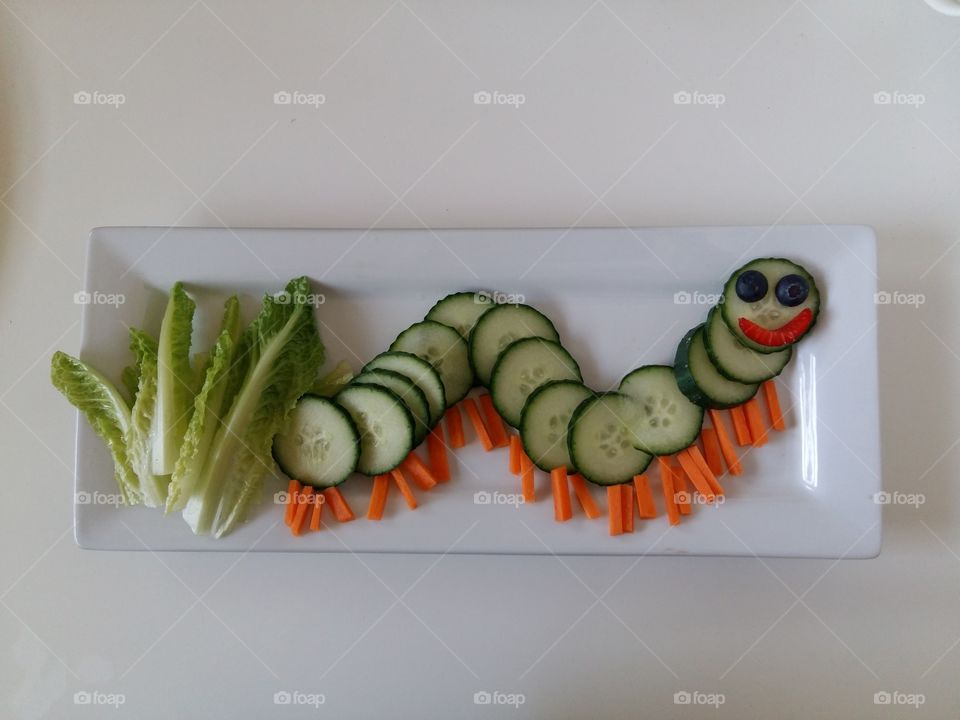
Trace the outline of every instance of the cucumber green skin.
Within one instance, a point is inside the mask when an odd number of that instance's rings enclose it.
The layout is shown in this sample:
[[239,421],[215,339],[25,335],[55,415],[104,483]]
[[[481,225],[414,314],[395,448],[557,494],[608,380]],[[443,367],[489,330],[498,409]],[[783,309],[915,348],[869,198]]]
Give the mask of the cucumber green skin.
[[[701,407],[700,418],[699,422],[691,433],[690,436],[680,441],[674,446],[664,446],[653,448],[636,448],[642,451],[656,456],[667,455],[671,455],[692,445],[698,438],[702,428],[704,411],[702,404],[692,400],[681,388],[685,397]],[[642,372],[648,368],[666,368],[675,374],[674,368],[666,365],[649,365],[637,369],[631,372],[621,380],[620,387],[632,376],[637,373]]]
[[[805,333],[790,345],[796,344],[812,331],[818,320],[822,304],[819,290],[813,277],[806,269],[788,258],[769,257],[755,259],[733,272],[725,284],[723,290],[723,298],[736,294],[735,283],[739,274],[760,262],[769,261],[788,263],[794,266],[797,274],[805,278],[809,284],[811,293],[816,292],[818,300],[815,307],[811,308],[813,312],[813,317],[810,324]],[[720,303],[723,320],[741,343],[749,348],[765,354],[776,352],[783,349],[783,347],[769,347],[752,341],[744,336],[738,324],[738,318],[733,317],[727,309],[729,305],[724,302]],[[772,287],[769,292],[774,292]]]
[[[714,306],[708,315],[708,318],[704,326],[704,346],[709,357],[714,366],[721,375],[730,380],[743,383],[752,384],[775,378],[781,374],[786,368],[792,358],[793,346],[789,345],[779,350],[789,350],[790,356],[782,368],[777,372],[772,374],[764,380],[752,380],[739,377],[723,368],[720,363],[717,353],[715,352],[710,340],[709,326],[712,318],[715,314],[719,315],[722,322],[727,325],[726,321],[719,306]],[[738,340],[740,336],[735,336]]]
[[[571,428],[575,426],[584,412],[589,408],[590,404],[599,400],[605,396],[612,395],[622,395],[622,393],[614,392],[601,393],[585,399],[577,408],[571,417],[570,424]],[[644,465],[635,469],[636,470],[631,477],[619,482],[606,482],[593,478],[586,474],[581,470],[578,471],[585,479],[596,485],[603,486],[610,486],[624,484],[632,479],[633,475],[641,474],[648,468],[654,457],[653,455],[646,453],[648,459]],[[575,464],[576,450],[574,440],[574,433],[568,431],[567,437],[568,447],[568,451]]]
[[[431,320],[424,320],[412,325],[400,333],[387,350],[391,352],[410,352],[396,347],[401,338],[408,332],[422,325],[429,324],[443,327],[453,332],[462,343],[466,346],[467,366],[471,376],[465,390],[457,397],[447,397],[447,409],[461,401],[476,384],[476,379],[474,369],[470,360],[469,345],[456,330],[447,325]],[[447,388],[445,382],[443,387]],[[426,358],[421,358],[428,362]],[[416,353],[410,353],[419,356]]]
[[[480,378],[475,365],[473,347],[474,339],[477,329],[482,323],[491,321],[491,318],[495,318],[495,313],[488,311],[480,317],[472,330],[468,339],[468,357],[473,374],[476,382],[482,386],[489,387],[489,382],[485,386]],[[560,335],[553,322],[545,315],[534,307],[525,304],[522,306],[541,316],[553,329],[558,339]],[[514,307],[510,305],[501,306],[496,305],[491,310],[498,307]],[[491,369],[490,378],[492,382],[493,373]],[[508,349],[504,348],[500,356]]]
[[[536,454],[535,452],[531,454],[531,450],[528,446],[525,438],[528,434],[528,415],[527,411],[535,401],[538,396],[547,389],[554,386],[563,385],[569,385],[581,387],[591,393],[583,399],[588,399],[595,394],[587,388],[582,382],[574,380],[554,380],[540,386],[531,393],[524,406],[519,427],[519,433],[524,452],[538,468],[546,472],[550,472],[554,469],[545,467],[539,464],[535,458]],[[572,467],[567,467],[568,473],[574,473],[577,471]]]
[[696,335],[705,325],[701,324],[690,330],[681,341],[678,347],[674,364],[674,371],[680,390],[693,402],[706,408],[719,409],[729,409],[743,404],[746,400],[734,403],[721,403],[714,400],[704,393],[697,384],[689,365],[689,349]]
[[342,478],[333,483],[322,484],[294,477],[284,466],[276,452],[271,440],[271,453],[280,470],[290,479],[294,479],[316,488],[326,488],[338,486],[348,479],[355,470],[360,456],[359,429],[347,411],[331,399],[312,393],[307,393],[298,398],[298,403],[304,399],[319,399],[330,405],[333,410],[345,421],[352,430],[356,439],[355,446],[356,450],[353,464],[353,469]]
[[[378,370],[382,369],[389,370],[392,368],[380,367],[375,365],[376,360],[384,356],[406,356],[422,363],[435,375],[441,395],[442,406],[436,417],[433,417],[433,408],[428,401],[428,407],[431,412],[431,429],[437,425],[443,417],[443,412],[447,407],[445,391],[442,379],[434,368],[427,361],[412,353],[404,351],[388,351],[378,354],[373,360],[364,365],[359,374],[371,370]],[[397,370],[392,370],[407,377],[415,384],[419,385],[416,379]]]
[[[410,432],[408,438],[407,449],[402,458],[393,467],[375,468],[359,468],[359,459],[362,454],[362,444],[358,444],[358,471],[371,477],[376,475],[388,473],[400,465],[406,457],[414,448],[414,439],[415,425],[416,421],[404,403],[399,395],[385,387],[377,385],[349,385],[339,392],[344,392],[353,388],[369,388],[386,393],[392,396],[395,402],[406,416]],[[357,428],[359,437],[359,428],[355,423],[355,428]],[[344,410],[349,416],[349,411]]]
[[[501,370],[501,363],[510,351],[515,349],[519,346],[536,341],[541,341],[556,346],[559,350],[558,355],[564,354],[572,363],[577,375],[577,381],[582,382],[582,373],[576,360],[560,343],[535,336],[517,339],[508,345],[500,354],[491,371],[490,380],[490,388],[494,383],[494,379]],[[491,399],[497,411],[501,416],[503,420],[513,427],[518,427],[522,420],[522,408],[520,418],[510,418],[511,413],[506,411],[498,401],[497,394],[491,392]]]
[[[435,311],[445,303],[451,299],[466,296],[476,297],[479,292],[473,291],[460,291],[462,292],[451,293],[437,301],[428,311],[423,319],[445,324],[442,320],[437,319]],[[487,307],[477,318],[474,324],[474,327],[479,320],[481,316],[497,305],[491,298]],[[462,336],[465,341],[469,341],[469,333]]]
[[[401,378],[410,384],[409,388],[422,402],[422,406],[429,412],[429,404],[423,391],[409,378],[401,373],[383,368],[375,368],[370,370],[363,371],[351,380],[351,384],[364,385],[375,385],[389,390],[393,389],[374,381],[376,374],[383,373],[391,377]],[[431,428],[420,419],[407,404],[404,397],[400,396],[402,400],[414,419],[414,447],[418,446],[425,438]]]

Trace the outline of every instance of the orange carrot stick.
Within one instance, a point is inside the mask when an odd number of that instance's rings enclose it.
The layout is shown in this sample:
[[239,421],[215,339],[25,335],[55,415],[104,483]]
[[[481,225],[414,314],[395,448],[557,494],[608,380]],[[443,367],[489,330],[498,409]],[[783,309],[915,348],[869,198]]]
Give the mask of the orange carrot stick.
[[701,439],[703,443],[704,451],[707,464],[714,476],[719,476],[723,474],[723,463],[720,445],[716,430],[711,427],[704,427],[701,432]]
[[450,478],[449,462],[445,445],[443,429],[441,425],[437,424],[430,432],[427,437],[427,444],[429,463],[430,468],[435,478],[439,482],[447,482]]
[[429,490],[436,486],[437,480],[429,469],[415,453],[411,451],[401,464],[401,467],[408,472],[420,489]]
[[679,451],[676,456],[680,463],[681,467],[697,491],[707,499],[707,503],[715,501],[715,494],[713,489],[705,476],[703,476],[697,464],[689,454],[687,450]]
[[444,419],[449,440],[449,446],[454,449],[460,448],[465,445],[465,438],[464,434],[461,414],[457,406],[453,406],[447,409]]
[[657,517],[657,513],[651,489],[646,474],[634,476],[635,493],[637,501],[639,518],[643,519],[651,519]]
[[759,404],[755,396],[746,402],[744,406],[746,417],[752,440],[754,446],[759,447],[765,444],[768,440],[767,431],[762,419]]
[[509,441],[508,435],[501,417],[493,404],[492,398],[489,393],[484,393],[479,396],[480,409],[482,409],[486,427],[489,435],[495,447],[502,447],[507,445]]
[[493,442],[483,422],[478,408],[475,402],[472,398],[465,398],[462,403],[474,429],[484,448],[488,452],[494,448]]
[[742,406],[737,406],[729,410],[730,415],[732,420],[735,433],[736,441],[739,446],[745,446],[750,445],[752,441],[744,410]]
[[551,470],[551,483],[554,505],[555,520],[559,522],[564,522],[568,520],[572,517],[572,512],[567,472],[565,467],[558,467]]
[[684,451],[694,460],[701,475],[708,484],[715,495],[722,496],[724,492],[722,487],[710,468],[707,462],[700,451],[699,446],[693,445]]
[[317,492],[313,498],[313,504],[309,526],[311,531],[316,531],[320,530],[322,509],[325,497],[322,492]]
[[299,495],[299,501],[291,527],[292,535],[299,536],[302,532],[303,526],[311,500],[315,491],[312,486],[307,486]]
[[662,490],[664,497],[668,518],[670,525],[677,525],[680,521],[680,513],[676,503],[674,479],[673,478],[673,471],[670,466],[669,458],[661,456],[658,459],[660,470]]
[[290,479],[288,486],[284,521],[287,526],[291,526],[297,507],[297,497],[302,485],[296,479]]
[[679,470],[671,464],[671,470],[674,484],[676,503],[681,516],[688,515],[692,513],[692,494],[691,487],[688,482],[685,473]]
[[608,511],[609,521],[609,535],[614,536],[619,535],[623,533],[623,518],[622,501],[623,495],[619,486],[615,485],[607,486]]
[[622,496],[621,503],[623,531],[626,533],[634,533],[634,528],[633,487],[630,483],[626,483],[620,486]]
[[396,467],[391,474],[406,502],[410,509],[416,509],[418,505],[417,501],[401,469]]
[[509,468],[511,473],[515,475],[519,475],[521,471],[521,459],[522,449],[520,437],[517,435],[511,435],[509,441]]
[[374,477],[373,487],[371,493],[367,514],[368,519],[377,521],[382,519],[386,501],[389,493],[389,475],[383,474]]
[[586,516],[590,519],[594,519],[598,517],[602,514],[595,502],[583,477],[577,473],[568,477],[573,488],[578,501]]
[[716,432],[722,455],[729,470],[732,475],[740,475],[742,472],[742,467],[735,449],[720,415],[719,411],[710,408],[709,412],[714,429]]
[[351,521],[355,519],[354,513],[337,487],[332,487],[323,491],[325,498],[325,502],[330,504],[336,518],[341,523]]
[[528,456],[521,450],[520,460],[521,464],[521,479],[522,495],[525,503],[535,502],[535,482],[534,467],[532,462]]
[[785,424],[778,396],[775,380],[771,379],[763,383],[763,391],[771,422],[773,429],[779,431],[785,430]]

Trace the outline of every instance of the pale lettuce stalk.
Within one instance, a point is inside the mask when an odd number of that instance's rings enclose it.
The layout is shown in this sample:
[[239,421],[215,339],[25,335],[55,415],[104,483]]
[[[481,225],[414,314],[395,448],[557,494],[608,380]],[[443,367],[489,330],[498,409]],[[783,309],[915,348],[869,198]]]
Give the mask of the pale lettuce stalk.
[[200,481],[203,468],[210,447],[220,426],[228,375],[240,329],[239,301],[234,295],[226,303],[220,333],[212,350],[205,354],[203,380],[194,402],[194,409],[169,486],[166,503],[166,511],[182,510],[191,493]]
[[131,411],[125,400],[114,385],[102,375],[82,361],[58,351],[53,355],[51,363],[51,382],[79,411],[84,414],[91,425],[109,447],[114,461],[115,475],[119,490],[126,504],[136,504],[142,501],[138,480],[128,457],[125,437],[130,426]]
[[185,291],[182,283],[178,282],[172,288],[162,323],[159,337],[157,363],[156,400],[151,429],[153,446],[152,451],[153,473],[157,475],[170,475],[173,471],[193,408],[194,372],[190,362],[190,347],[195,304]]
[[162,507],[165,503],[170,476],[154,473],[153,451],[154,447],[152,430],[156,413],[158,373],[158,343],[141,330],[130,328],[130,348],[135,357],[135,366],[139,372],[137,389],[131,413],[131,422],[125,437],[128,455],[132,466],[138,477],[143,498],[143,503],[149,507]]
[[274,435],[283,427],[298,399],[315,382],[317,370],[323,363],[324,351],[308,299],[310,288],[308,278],[302,277],[290,281],[280,297],[266,296],[259,314],[237,343],[235,364],[228,376],[226,392],[230,408],[210,447],[202,474],[203,478],[188,500],[183,515],[195,533],[213,533],[217,538],[227,533],[246,517],[251,502],[259,497],[265,475],[273,471],[271,448]]

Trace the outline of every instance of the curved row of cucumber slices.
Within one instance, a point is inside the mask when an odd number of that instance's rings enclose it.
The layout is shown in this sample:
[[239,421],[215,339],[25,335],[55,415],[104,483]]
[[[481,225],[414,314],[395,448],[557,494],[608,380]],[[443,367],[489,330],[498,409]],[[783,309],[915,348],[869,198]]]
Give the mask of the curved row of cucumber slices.
[[[333,398],[305,395],[295,410],[290,425],[275,441],[274,454],[284,473],[317,487],[337,485],[355,471],[370,475],[386,473],[397,467],[443,417],[446,409],[463,399],[475,384],[489,388],[494,406],[505,422],[519,430],[524,451],[539,468],[548,471],[562,466],[599,485],[622,484],[643,472],[654,456],[673,454],[695,443],[701,429],[705,408],[729,408],[751,399],[761,383],[778,375],[791,359],[793,339],[779,348],[745,340],[736,314],[720,304],[711,310],[705,323],[693,328],[680,342],[673,365],[642,366],[626,375],[615,392],[598,393],[585,386],[577,361],[562,345],[557,328],[543,313],[526,304],[496,304],[487,293],[457,292],[438,301],[423,319],[400,333],[386,352],[372,359],[352,381]],[[725,288],[737,287],[738,273],[759,268],[774,280],[807,283],[801,310],[816,319],[820,299],[809,273],[787,260],[767,259],[753,262],[735,272]],[[736,313],[746,313],[748,330],[763,341],[779,331],[758,325],[780,316],[768,297],[751,304],[738,297]],[[742,294],[759,293],[751,286]]]

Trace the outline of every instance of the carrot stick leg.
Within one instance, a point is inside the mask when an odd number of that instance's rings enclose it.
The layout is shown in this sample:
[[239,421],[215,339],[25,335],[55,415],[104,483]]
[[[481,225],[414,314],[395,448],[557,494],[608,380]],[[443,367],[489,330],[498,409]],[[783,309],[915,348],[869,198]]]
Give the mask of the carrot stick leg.
[[484,448],[488,452],[494,448],[493,442],[480,415],[476,402],[471,398],[465,398],[462,402],[463,406],[474,429]]
[[354,513],[340,491],[337,487],[331,487],[322,492],[325,497],[325,501],[329,503],[337,520],[342,523],[351,521],[355,519]]
[[321,517],[324,500],[324,496],[321,492],[315,494],[313,498],[313,504],[309,526],[311,531],[318,531],[321,527]]
[[442,425],[438,423],[427,436],[427,445],[430,468],[435,478],[439,482],[447,482],[450,478],[449,460],[447,454]]
[[578,474],[570,475],[570,481],[577,499],[587,518],[594,519],[598,517],[602,514],[595,502],[583,477]]
[[701,475],[710,487],[714,494],[719,496],[725,494],[722,487],[714,475],[700,451],[695,444],[685,450],[688,456],[694,460]]
[[535,482],[534,467],[532,462],[528,456],[521,450],[520,460],[521,464],[521,479],[522,495],[525,503],[530,503],[535,501]]
[[773,430],[781,431],[785,430],[785,424],[778,396],[775,380],[771,379],[763,383],[763,391]]
[[633,486],[629,482],[620,486],[622,496],[621,503],[623,532],[625,533],[634,533],[634,517]]
[[418,505],[417,501],[403,473],[399,468],[395,468],[391,474],[406,502],[410,509],[416,509]]
[[451,448],[456,449],[465,446],[465,437],[463,429],[462,417],[458,406],[452,406],[446,410],[444,418],[449,439],[449,444]]
[[480,409],[483,411],[483,415],[488,434],[493,442],[494,447],[502,447],[508,445],[509,439],[503,421],[496,409],[489,393],[484,393],[479,396]]
[[681,516],[688,515],[692,513],[692,492],[685,473],[671,464],[671,469],[676,496],[676,503]]
[[291,527],[292,535],[299,536],[302,532],[304,523],[311,500],[315,491],[312,486],[307,486],[299,495],[299,501]]
[[367,514],[367,519],[378,521],[382,518],[389,491],[389,475],[377,475],[374,479]]
[[635,492],[637,500],[639,518],[644,519],[651,519],[657,517],[657,513],[653,497],[652,491],[649,485],[648,479],[645,473],[634,477]]
[[665,502],[668,518],[670,525],[676,525],[680,523],[680,512],[676,503],[676,492],[674,483],[673,472],[670,466],[669,458],[663,457],[658,458],[660,470],[662,490]]
[[420,489],[429,490],[436,486],[437,480],[429,469],[412,450],[401,464],[402,468],[407,471]]
[[709,413],[713,424],[713,428],[716,432],[722,455],[727,466],[732,475],[740,475],[742,472],[742,467],[738,456],[721,417],[719,411],[710,408]]
[[520,437],[517,435],[511,435],[509,441],[509,468],[511,473],[515,475],[520,475],[521,471],[521,457],[522,449]]
[[761,417],[760,406],[755,396],[746,402],[744,406],[746,417],[752,440],[754,446],[759,447],[765,444],[768,440],[767,430]]
[[609,524],[609,535],[614,536],[619,535],[623,533],[623,519],[622,500],[623,496],[620,486],[612,485],[607,487],[608,510]]
[[722,455],[719,441],[716,430],[711,427],[704,427],[701,432],[701,439],[703,443],[704,453],[707,464],[714,476],[719,476],[723,474],[723,466]]
[[289,480],[286,502],[284,522],[289,527],[292,523],[297,507],[298,494],[301,488],[301,484],[295,479]]
[[552,470],[551,475],[551,484],[554,503],[555,520],[559,522],[564,522],[568,520],[572,517],[572,513],[567,472],[565,467],[560,467]]
[[740,446],[745,446],[750,445],[752,441],[744,410],[742,406],[737,406],[729,410],[735,433],[736,442]]
[[677,458],[680,463],[681,467],[697,491],[706,498],[707,502],[713,502],[715,499],[715,493],[709,482],[702,474],[695,460],[689,455],[687,449],[677,453]]

